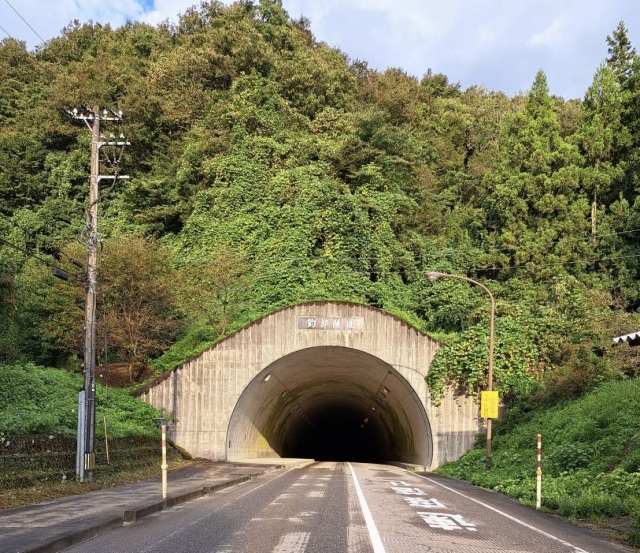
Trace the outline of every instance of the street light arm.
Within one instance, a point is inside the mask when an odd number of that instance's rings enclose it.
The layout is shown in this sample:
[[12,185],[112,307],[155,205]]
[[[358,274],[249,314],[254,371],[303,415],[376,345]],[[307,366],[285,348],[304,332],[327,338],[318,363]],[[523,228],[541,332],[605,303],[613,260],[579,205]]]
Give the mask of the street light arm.
[[438,280],[442,278],[452,278],[462,280],[473,284],[483,289],[489,296],[493,305],[495,304],[495,300],[493,295],[489,289],[483,284],[468,277],[453,274],[438,272],[427,272],[426,275],[430,281],[434,281]]
[[433,271],[435,272],[426,272],[427,277],[431,282],[444,278],[452,278],[468,282],[479,287],[484,290],[489,297],[491,306],[490,321],[489,349],[488,370],[488,391],[492,391],[493,387],[493,365],[494,343],[494,331],[495,309],[495,298],[489,289],[481,283],[468,277],[464,276]]

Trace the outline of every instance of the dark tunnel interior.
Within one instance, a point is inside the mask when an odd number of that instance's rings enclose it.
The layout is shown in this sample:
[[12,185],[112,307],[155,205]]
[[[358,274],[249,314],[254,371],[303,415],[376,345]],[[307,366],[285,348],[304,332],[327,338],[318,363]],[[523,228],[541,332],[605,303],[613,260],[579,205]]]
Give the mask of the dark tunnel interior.
[[246,389],[237,404],[229,425],[227,456],[228,460],[261,457],[286,457],[338,461],[381,462],[396,461],[414,462],[419,459],[425,464],[431,460],[431,434],[424,407],[410,384],[396,371],[382,360],[363,352],[341,347],[318,347],[302,350],[284,357],[261,372]]
[[287,436],[283,445],[282,456],[298,458],[310,458],[320,461],[339,461],[382,462],[391,458],[392,454],[388,448],[388,441],[384,435],[384,429],[380,424],[376,424],[371,421],[364,422],[364,414],[346,409],[328,412],[321,412],[314,415],[311,423],[305,422],[291,429]]

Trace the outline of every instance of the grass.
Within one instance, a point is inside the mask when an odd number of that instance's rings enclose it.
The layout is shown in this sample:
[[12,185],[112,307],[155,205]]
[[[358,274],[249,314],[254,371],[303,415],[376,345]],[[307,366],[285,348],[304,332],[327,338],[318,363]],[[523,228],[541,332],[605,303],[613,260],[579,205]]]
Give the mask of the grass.
[[445,464],[437,472],[507,494],[530,506],[536,506],[536,477],[537,433],[543,437],[542,470],[542,509],[561,515],[575,522],[594,524],[604,528],[615,529],[616,536],[635,546],[640,545],[640,380],[633,380],[604,383],[588,395],[553,406],[543,405],[517,409],[505,421],[496,421],[492,447],[493,468],[488,472],[485,467],[484,443],[478,443],[476,448],[455,462]]
[[[156,467],[150,465],[124,471],[113,472],[103,475],[98,474],[94,481],[81,483],[74,481],[52,483],[48,482],[37,482],[31,486],[23,488],[0,489],[0,509],[4,509],[35,504],[71,496],[133,483],[143,480],[160,477],[161,473],[158,463]],[[195,461],[183,459],[175,459],[168,462],[168,468],[169,472],[194,465]]]
[[[77,415],[78,392],[83,386],[83,376],[65,371],[27,364],[23,365],[0,366],[0,435],[16,435],[47,434],[75,436],[77,431]],[[124,390],[107,387],[98,384],[96,392],[96,421],[108,420],[108,432],[111,437],[144,436],[155,436],[158,432],[152,420],[160,415],[153,407],[132,397]],[[104,436],[102,424],[96,423],[96,433],[98,437]]]
[[[98,468],[94,482],[75,483],[75,470],[78,392],[84,383],[81,375],[60,370],[25,364],[0,367],[0,509],[26,505],[160,476],[160,433],[152,421],[161,414],[149,405],[132,397],[124,390],[97,385],[96,420],[96,451]],[[174,448],[169,448],[168,457],[170,470],[188,466],[191,462]],[[108,428],[109,458],[107,462],[104,422]]]

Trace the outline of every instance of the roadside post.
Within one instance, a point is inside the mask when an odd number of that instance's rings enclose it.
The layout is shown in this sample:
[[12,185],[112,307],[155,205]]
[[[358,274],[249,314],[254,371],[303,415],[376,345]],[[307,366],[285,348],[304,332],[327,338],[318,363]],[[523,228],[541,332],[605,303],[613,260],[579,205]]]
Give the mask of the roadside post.
[[537,490],[536,499],[536,510],[540,510],[541,506],[541,484],[542,470],[541,466],[542,444],[542,438],[541,434],[537,434],[537,456],[536,485]]
[[154,422],[161,430],[162,463],[161,465],[162,473],[162,500],[166,499],[167,495],[167,473],[166,444],[166,438],[167,418],[155,418]]

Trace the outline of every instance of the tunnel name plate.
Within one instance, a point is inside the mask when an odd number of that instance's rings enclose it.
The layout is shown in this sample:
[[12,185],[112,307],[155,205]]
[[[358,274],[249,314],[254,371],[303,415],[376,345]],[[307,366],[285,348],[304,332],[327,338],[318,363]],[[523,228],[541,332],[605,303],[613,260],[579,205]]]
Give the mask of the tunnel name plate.
[[341,331],[359,331],[364,330],[364,317],[347,317],[325,316],[298,316],[297,329],[312,330]]

